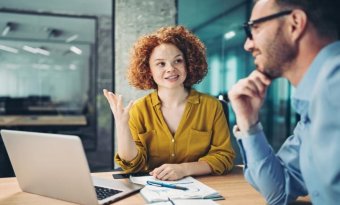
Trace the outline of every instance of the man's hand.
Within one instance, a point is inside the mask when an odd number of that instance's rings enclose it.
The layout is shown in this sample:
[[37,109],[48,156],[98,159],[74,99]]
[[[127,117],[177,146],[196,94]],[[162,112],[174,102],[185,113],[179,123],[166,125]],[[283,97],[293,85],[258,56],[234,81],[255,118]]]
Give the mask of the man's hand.
[[248,131],[250,127],[256,123],[259,119],[259,111],[264,101],[267,89],[271,82],[272,81],[259,71],[255,70],[247,77],[238,81],[231,89],[228,93],[229,100],[234,111],[236,116],[236,122],[241,132],[242,131]]

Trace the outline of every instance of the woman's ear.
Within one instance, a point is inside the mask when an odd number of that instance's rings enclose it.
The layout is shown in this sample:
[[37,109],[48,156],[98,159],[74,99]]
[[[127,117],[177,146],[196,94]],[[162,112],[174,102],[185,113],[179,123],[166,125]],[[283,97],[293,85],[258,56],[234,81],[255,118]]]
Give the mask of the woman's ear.
[[291,15],[290,16],[288,21],[289,25],[289,31],[291,38],[291,40],[295,42],[296,41],[301,38],[301,37],[307,28],[308,19],[307,15],[304,11],[299,9],[294,9],[296,10],[293,10]]

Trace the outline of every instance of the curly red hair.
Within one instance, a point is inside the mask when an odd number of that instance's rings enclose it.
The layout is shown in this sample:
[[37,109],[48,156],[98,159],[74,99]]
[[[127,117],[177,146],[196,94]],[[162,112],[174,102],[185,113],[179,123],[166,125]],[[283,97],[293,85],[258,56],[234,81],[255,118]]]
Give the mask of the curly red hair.
[[188,88],[202,80],[207,73],[206,49],[203,43],[198,38],[198,37],[182,26],[170,26],[168,27],[163,27],[151,34],[144,36],[137,40],[132,49],[130,57],[130,64],[128,70],[128,78],[131,85],[142,90],[153,89],[157,89],[157,85],[153,80],[150,68],[149,61],[153,49],[159,45],[166,43],[175,45],[183,53],[186,64],[187,77],[183,85]]

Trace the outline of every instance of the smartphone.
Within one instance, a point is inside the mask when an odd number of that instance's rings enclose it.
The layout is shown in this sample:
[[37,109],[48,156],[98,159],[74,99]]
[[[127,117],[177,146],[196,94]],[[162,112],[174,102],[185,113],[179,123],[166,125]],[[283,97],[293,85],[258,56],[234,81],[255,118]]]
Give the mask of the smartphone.
[[137,177],[140,176],[150,176],[150,174],[146,172],[139,172],[135,173],[130,173],[116,174],[112,174],[113,178],[116,179],[120,179],[129,178],[131,176]]

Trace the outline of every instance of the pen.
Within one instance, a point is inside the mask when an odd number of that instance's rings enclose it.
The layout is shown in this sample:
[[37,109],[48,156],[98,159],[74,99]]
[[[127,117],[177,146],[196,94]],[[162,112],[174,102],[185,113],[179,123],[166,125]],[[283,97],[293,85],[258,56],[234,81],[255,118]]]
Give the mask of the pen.
[[171,205],[175,205],[175,203],[171,200],[172,199],[168,197],[168,201],[170,201]]
[[147,184],[150,185],[162,187],[177,189],[184,190],[188,190],[188,188],[180,186],[179,186],[172,184],[162,183],[164,182],[150,181],[148,179]]

